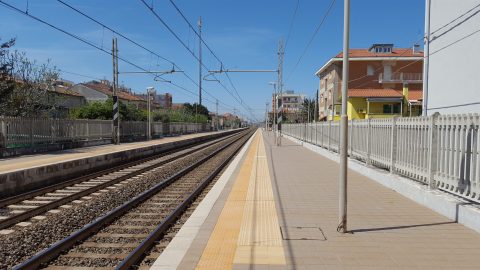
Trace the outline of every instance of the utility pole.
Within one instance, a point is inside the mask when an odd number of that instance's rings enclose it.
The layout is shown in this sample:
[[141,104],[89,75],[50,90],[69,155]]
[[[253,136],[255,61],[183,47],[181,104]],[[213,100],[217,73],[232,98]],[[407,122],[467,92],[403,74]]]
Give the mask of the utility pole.
[[200,16],[198,22],[199,40],[199,84],[199,105],[202,105],[202,36],[201,38],[202,31],[201,33],[202,25],[202,19]]
[[269,119],[268,114],[268,104],[270,103],[266,102],[265,104],[266,104],[265,119],[265,130],[267,133],[268,129],[268,117]]
[[430,33],[430,18],[431,0],[426,0],[425,3],[426,4],[425,11],[425,25],[424,48],[424,52],[423,75],[423,94],[422,115],[427,117],[428,113],[428,89],[429,67],[429,55]]
[[319,90],[317,89],[315,97],[315,102],[314,113],[313,122],[316,122],[318,117],[318,112],[317,114],[318,108],[318,104],[319,106],[318,102],[319,98],[318,93],[319,95]]
[[219,119],[218,110],[218,99],[216,99],[216,119],[215,124],[215,128],[218,132]]
[[310,123],[310,102],[308,102],[307,107],[308,107],[307,110],[307,123]]
[[277,98],[277,86],[276,88],[277,83],[273,82],[268,83],[271,85],[273,85],[274,89],[273,95],[272,106],[272,114],[273,112],[272,119],[272,133],[274,136],[275,145],[277,145],[277,139],[276,132],[277,124],[276,126],[277,120],[277,103],[278,105]]
[[236,117],[237,119],[236,114],[236,109],[234,106],[233,111],[234,121],[232,125],[232,130],[234,127],[235,124],[236,126]]
[[119,115],[119,103],[117,94],[118,82],[118,55],[117,38],[113,38],[112,43],[112,47],[113,69],[113,83],[112,88],[113,110],[113,130],[112,128],[113,133],[112,135],[114,144],[119,144],[120,142],[120,136],[119,132],[120,132],[119,126],[120,122]]
[[279,42],[278,55],[278,59],[279,63],[278,64],[278,81],[277,85],[280,95],[280,102],[278,105],[279,110],[278,111],[278,135],[277,146],[281,146],[282,125],[283,115],[283,73],[284,51],[284,42],[282,38]]
[[350,10],[350,0],[344,0],[344,22],[343,45],[343,49],[342,88],[342,100],[340,130],[340,168],[339,191],[339,224],[336,230],[342,233],[347,233],[347,178],[348,162],[347,158],[348,144],[348,127],[347,104],[347,97],[349,74],[349,32]]

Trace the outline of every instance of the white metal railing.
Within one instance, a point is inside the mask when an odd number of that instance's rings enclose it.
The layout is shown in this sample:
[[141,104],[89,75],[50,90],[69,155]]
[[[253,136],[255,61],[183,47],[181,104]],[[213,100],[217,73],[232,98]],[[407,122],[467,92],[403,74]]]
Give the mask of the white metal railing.
[[[459,115],[441,115],[437,114],[429,117],[396,117],[388,119],[349,120],[349,156],[370,165],[388,170],[392,173],[404,176],[428,185],[432,188],[439,188],[480,203],[480,138],[479,134],[480,118],[479,114]],[[339,122],[329,121],[305,124],[286,124],[282,126],[284,134],[322,147],[334,152],[338,152],[339,146]]]
[[380,73],[379,76],[379,81],[380,83],[385,82],[406,82],[419,83],[423,81],[423,74],[421,73],[396,73],[388,74]]
[[[31,148],[41,145],[102,140],[112,140],[112,121],[108,120],[85,120],[34,118],[6,117],[0,117],[0,157],[5,149],[20,148]],[[211,127],[207,124],[191,123],[169,123],[153,122],[151,130],[153,139],[168,135],[176,135],[189,133],[210,131]],[[136,121],[120,121],[120,135],[123,139],[130,140],[146,139],[148,130],[146,122]]]

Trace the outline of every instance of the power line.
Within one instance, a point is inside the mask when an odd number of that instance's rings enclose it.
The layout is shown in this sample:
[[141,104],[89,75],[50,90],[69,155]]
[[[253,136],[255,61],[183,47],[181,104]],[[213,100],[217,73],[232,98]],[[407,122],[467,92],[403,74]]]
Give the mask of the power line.
[[[145,0],[140,0],[154,15],[167,29],[170,33],[174,35],[174,36],[197,61],[201,61],[190,48],[186,45],[169,25],[160,17],[156,11],[145,2]],[[219,58],[208,45],[196,30],[183,13],[174,2],[171,0],[170,1],[172,4],[193,31],[200,39],[201,41],[218,61],[223,65],[223,62]],[[223,89],[228,92],[246,111],[253,115],[253,113],[248,111],[250,110],[245,105],[245,103],[234,86],[229,76],[227,76],[229,79],[238,97],[238,99],[223,83],[219,82]],[[202,63],[202,65],[208,72],[208,67]]]
[[57,0],[58,2],[62,4],[85,17],[107,29],[113,33],[121,37],[135,45],[139,47],[164,60],[168,62],[173,65],[175,65],[176,64],[172,61],[164,57],[149,49],[135,41],[110,27],[106,25],[94,18],[90,16],[76,8],[65,2],[61,0]]
[[[95,44],[92,42],[82,38],[59,27],[47,22],[46,21],[35,16],[25,12],[16,7],[4,2],[4,1],[0,0],[0,4],[2,4],[7,7],[25,16],[27,16],[52,28],[88,45],[107,54],[112,55],[112,53]],[[148,74],[155,75],[157,73],[151,72],[140,66],[122,57],[117,57],[122,61],[134,67],[143,71]],[[60,72],[68,73],[80,76],[87,77],[95,79],[99,79],[94,77],[68,71],[64,71],[60,70]],[[176,87],[192,94],[196,95],[195,93],[179,85],[174,83],[169,83]],[[228,109],[228,104],[224,107]],[[208,100],[210,103],[214,101]]]
[[319,24],[316,28],[307,45],[302,53],[298,59],[294,67],[287,78],[286,82],[287,81],[291,78],[291,77],[300,63],[306,53],[313,42],[315,38],[322,26],[326,20],[336,1],[337,0],[332,0],[322,19]]
[[294,23],[299,6],[299,4],[300,0],[297,0],[296,3],[296,7],[295,7],[293,15],[290,23],[289,30],[287,36],[285,45],[285,49],[286,49],[291,35]]
[[[61,0],[56,0],[60,3],[73,10],[79,14],[85,17],[101,26],[115,34],[121,37],[135,45],[156,56],[170,63],[176,67],[182,70],[182,68],[171,60],[168,59],[162,56],[150,49],[128,37],[118,31],[96,19],[82,11],[76,8]],[[192,82],[198,87],[198,83],[193,80],[189,75],[184,72],[182,73]],[[214,98],[217,98],[211,94],[201,87],[208,94]],[[226,105],[224,106],[230,106],[224,103],[222,103]],[[179,87],[178,85],[172,84],[173,85]],[[185,90],[187,90],[183,88],[179,89]],[[198,93],[196,96],[198,97]]]
[[[458,16],[451,21],[441,26],[432,32],[431,31],[431,35],[438,32],[469,13],[480,6],[480,4],[477,5]],[[456,43],[457,43],[466,38],[479,32],[480,30],[478,30],[463,37],[457,40],[434,52],[429,54],[429,56],[430,56],[442,50],[451,46]],[[395,74],[407,67],[412,65],[417,62],[422,61],[427,57],[423,56],[422,58],[415,61],[404,66],[400,68],[391,74]],[[368,73],[367,75],[363,75],[354,79],[349,80],[349,83],[360,80],[364,78],[369,76]],[[406,49],[405,51],[396,57],[400,57],[406,54],[410,50]],[[374,70],[374,73],[382,69],[384,67],[382,66],[381,66]],[[414,44],[416,44],[421,41],[425,37],[421,37],[421,38],[414,42]],[[365,85],[365,83],[360,86],[356,86],[359,87]]]

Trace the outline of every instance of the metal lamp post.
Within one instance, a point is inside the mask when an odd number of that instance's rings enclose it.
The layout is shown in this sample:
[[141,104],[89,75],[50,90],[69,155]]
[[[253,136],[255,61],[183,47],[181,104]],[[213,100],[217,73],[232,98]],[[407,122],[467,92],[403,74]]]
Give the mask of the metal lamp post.
[[348,126],[347,103],[347,96],[349,76],[349,31],[350,9],[350,0],[344,0],[344,22],[343,45],[342,89],[342,101],[340,129],[340,166],[339,189],[339,224],[336,230],[342,233],[347,233],[347,182],[348,162],[347,158],[348,144]]

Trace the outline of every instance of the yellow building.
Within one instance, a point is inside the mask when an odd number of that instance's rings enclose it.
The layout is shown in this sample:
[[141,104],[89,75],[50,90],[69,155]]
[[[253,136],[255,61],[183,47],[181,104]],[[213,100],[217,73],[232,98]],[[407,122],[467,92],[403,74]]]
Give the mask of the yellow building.
[[[422,90],[410,90],[405,86],[403,90],[387,89],[349,89],[348,93],[347,110],[348,119],[363,119],[384,118],[388,118],[396,116],[417,116],[421,115],[421,110]],[[336,121],[340,120],[341,104],[335,104],[333,115],[328,115],[326,120],[331,121],[332,119]]]
[[421,109],[422,91],[416,90],[409,90],[406,86],[403,91],[392,89],[349,89],[348,93],[347,112],[349,119],[361,119],[384,118],[388,118],[396,116],[416,116],[421,115]]

